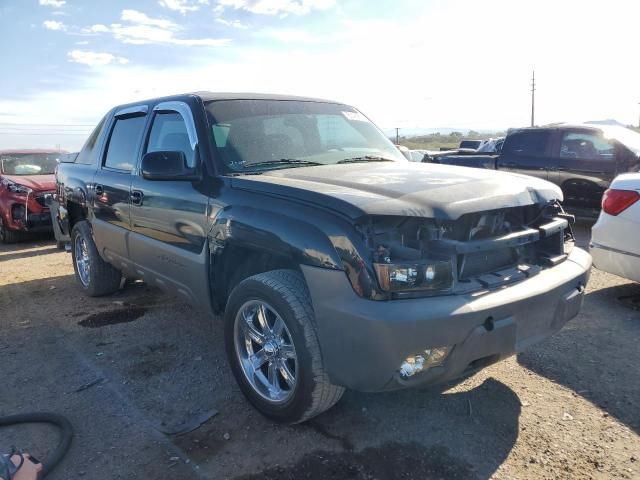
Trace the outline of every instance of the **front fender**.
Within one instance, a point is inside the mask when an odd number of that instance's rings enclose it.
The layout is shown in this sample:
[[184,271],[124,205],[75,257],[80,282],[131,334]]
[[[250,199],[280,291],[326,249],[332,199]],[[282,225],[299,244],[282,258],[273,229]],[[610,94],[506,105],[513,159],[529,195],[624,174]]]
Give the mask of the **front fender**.
[[221,210],[213,222],[209,234],[210,249],[214,259],[223,255],[225,250],[231,245],[258,252],[262,252],[290,259],[297,264],[301,264],[332,269],[342,269],[342,260],[326,234],[320,229],[309,222],[270,211],[247,206],[239,206]]

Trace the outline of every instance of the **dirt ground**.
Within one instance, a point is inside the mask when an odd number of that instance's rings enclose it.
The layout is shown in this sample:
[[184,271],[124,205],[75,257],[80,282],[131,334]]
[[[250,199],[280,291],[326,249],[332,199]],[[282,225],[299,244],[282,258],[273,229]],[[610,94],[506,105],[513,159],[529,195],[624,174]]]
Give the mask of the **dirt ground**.
[[[640,479],[640,286],[594,269],[582,313],[555,336],[524,353],[489,368],[455,386],[379,394],[347,393],[336,407],[306,424],[291,427],[273,424],[256,413],[243,398],[232,377],[225,358],[220,323],[142,283],[129,284],[115,296],[93,299],[83,296],[75,284],[70,255],[57,250],[50,239],[0,247],[0,415],[47,410],[67,415],[76,429],[70,453],[49,479],[343,479],[500,479],[613,478]],[[46,459],[58,435],[47,426],[3,428],[0,432],[0,452],[16,445]],[[583,225],[578,228],[580,242],[586,245],[590,229]],[[185,435],[171,434],[204,422],[200,427]]]

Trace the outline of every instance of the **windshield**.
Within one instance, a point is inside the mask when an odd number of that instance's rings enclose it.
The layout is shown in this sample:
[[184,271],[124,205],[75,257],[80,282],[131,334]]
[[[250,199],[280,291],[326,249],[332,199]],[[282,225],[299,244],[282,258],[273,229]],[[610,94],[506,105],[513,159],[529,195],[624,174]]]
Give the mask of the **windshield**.
[[407,161],[404,157],[384,134],[363,115],[352,107],[336,104],[305,101],[275,100],[223,100],[209,102],[206,106],[218,155],[226,173],[256,172],[280,168],[288,168],[312,165],[327,165],[340,163],[386,161]]
[[614,139],[632,151],[637,155],[640,155],[640,134],[630,129],[618,126],[605,126],[601,127],[605,137],[610,139]]
[[9,175],[38,175],[53,174],[59,158],[61,154],[55,153],[31,153],[27,154],[10,154],[0,156],[0,172]]

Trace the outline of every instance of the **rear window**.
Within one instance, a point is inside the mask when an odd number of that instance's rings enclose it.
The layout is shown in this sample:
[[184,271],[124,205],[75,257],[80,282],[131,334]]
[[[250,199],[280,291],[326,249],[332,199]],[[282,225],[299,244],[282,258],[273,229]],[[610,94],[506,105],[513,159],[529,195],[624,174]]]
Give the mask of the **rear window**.
[[550,135],[550,131],[527,131],[523,132],[514,133],[508,136],[503,147],[503,152],[516,155],[539,156],[543,156],[546,152],[547,145]]

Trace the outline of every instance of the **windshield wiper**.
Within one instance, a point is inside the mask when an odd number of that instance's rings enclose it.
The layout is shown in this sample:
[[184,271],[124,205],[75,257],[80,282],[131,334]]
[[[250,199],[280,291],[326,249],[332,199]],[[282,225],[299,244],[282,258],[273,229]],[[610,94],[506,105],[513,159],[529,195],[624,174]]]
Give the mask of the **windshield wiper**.
[[305,160],[298,159],[282,158],[284,159],[266,161],[262,162],[252,163],[245,166],[245,168],[249,169],[257,166],[288,165],[310,166],[317,165],[325,165],[322,163]]
[[372,156],[368,155],[368,156],[355,157],[347,159],[342,160],[337,162],[339,164],[351,163],[370,162],[393,162],[394,160],[389,159],[382,157],[376,156]]

